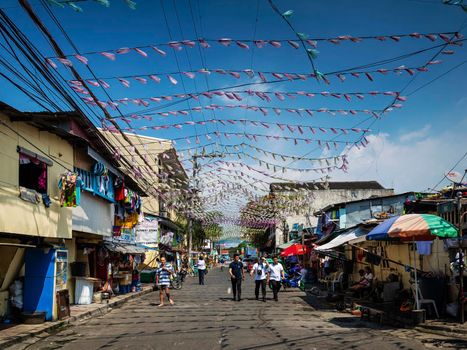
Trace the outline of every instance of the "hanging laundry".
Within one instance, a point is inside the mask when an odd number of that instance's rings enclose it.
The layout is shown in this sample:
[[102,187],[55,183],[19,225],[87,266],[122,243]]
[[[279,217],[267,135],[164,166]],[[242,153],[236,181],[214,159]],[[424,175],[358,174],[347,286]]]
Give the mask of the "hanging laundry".
[[431,253],[432,241],[417,241],[416,243],[417,251],[419,255],[431,255]]
[[115,201],[119,202],[124,200],[125,196],[125,186],[124,181],[122,178],[118,178],[115,180],[114,187],[115,187],[114,192],[114,197]]
[[80,205],[80,196],[81,188],[84,184],[84,183],[77,173],[71,172],[66,173],[62,174],[58,182],[58,187],[60,191],[60,205],[63,207],[75,207]]

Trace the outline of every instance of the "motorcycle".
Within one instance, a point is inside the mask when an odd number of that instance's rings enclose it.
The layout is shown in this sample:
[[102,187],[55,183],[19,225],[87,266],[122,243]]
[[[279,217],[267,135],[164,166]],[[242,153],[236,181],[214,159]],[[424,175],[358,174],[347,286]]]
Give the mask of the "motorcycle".
[[[284,291],[288,288],[299,288],[300,284],[301,277],[300,275],[292,274],[287,274],[286,272],[284,280],[283,278],[281,282],[281,287]],[[273,289],[272,284],[270,282],[269,286],[271,290]]]

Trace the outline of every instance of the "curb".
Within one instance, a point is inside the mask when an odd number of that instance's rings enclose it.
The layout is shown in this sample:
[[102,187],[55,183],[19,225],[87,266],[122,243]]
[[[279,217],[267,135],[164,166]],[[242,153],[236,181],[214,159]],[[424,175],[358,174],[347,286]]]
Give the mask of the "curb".
[[127,302],[153,292],[153,288],[148,288],[145,290],[131,294],[126,297],[119,300],[111,301],[91,311],[81,313],[75,316],[71,316],[67,319],[53,322],[49,322],[50,326],[45,323],[47,326],[32,330],[26,333],[11,337],[4,340],[0,340],[0,349],[4,349],[45,332],[50,332],[64,327],[80,321],[94,317],[103,315],[111,311],[113,308],[118,307]]

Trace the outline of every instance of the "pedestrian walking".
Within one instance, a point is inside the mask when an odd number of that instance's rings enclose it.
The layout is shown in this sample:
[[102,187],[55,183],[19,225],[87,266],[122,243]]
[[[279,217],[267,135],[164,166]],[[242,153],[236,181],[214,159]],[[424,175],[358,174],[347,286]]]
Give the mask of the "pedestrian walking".
[[281,279],[284,279],[284,269],[281,263],[279,263],[278,258],[274,256],[273,260],[273,264],[269,264],[268,271],[268,275],[267,282],[269,285],[269,281],[272,285],[273,295],[274,300],[278,302],[278,293],[280,289],[281,285]]
[[164,292],[170,304],[173,305],[174,303],[173,299],[171,299],[169,289],[171,276],[174,274],[174,270],[171,264],[167,263],[165,257],[161,257],[159,267],[156,271],[156,283],[159,287],[159,292],[160,302],[159,307],[164,306]]
[[199,285],[203,285],[205,284],[204,282],[206,271],[206,263],[203,256],[200,256],[198,259],[197,264],[199,280]]
[[255,280],[255,294],[256,300],[259,300],[259,290],[261,287],[262,301],[266,303],[266,286],[267,280],[268,264],[265,257],[261,257],[253,266],[250,273],[251,276],[254,276]]
[[234,257],[234,261],[229,265],[229,272],[231,279],[233,298],[234,302],[236,300],[241,301],[241,286],[242,282],[244,279],[244,269],[243,264],[239,259],[239,255],[235,253]]
[[224,269],[224,264],[225,262],[223,258],[222,257],[219,261],[221,266],[219,267],[221,267],[221,271],[225,270]]

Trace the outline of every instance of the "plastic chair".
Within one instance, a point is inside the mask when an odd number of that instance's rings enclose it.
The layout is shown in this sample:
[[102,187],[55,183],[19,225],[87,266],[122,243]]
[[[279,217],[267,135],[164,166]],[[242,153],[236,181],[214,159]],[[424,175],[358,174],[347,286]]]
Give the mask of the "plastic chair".
[[433,306],[437,318],[439,318],[439,314],[437,308],[435,300],[431,299],[424,299],[422,294],[419,288],[416,288],[412,283],[411,287],[413,294],[415,300],[416,298],[417,289],[418,291],[419,302],[420,306],[430,304]]
[[337,285],[341,286],[340,287],[341,292],[343,289],[343,277],[344,273],[342,272],[341,272],[336,275],[335,275],[334,279],[330,282],[332,291],[335,292],[335,286]]
[[334,273],[328,274],[330,275],[323,277],[325,278],[319,279],[319,283],[323,284],[327,289],[328,287],[333,280],[335,279],[336,275],[335,271]]

